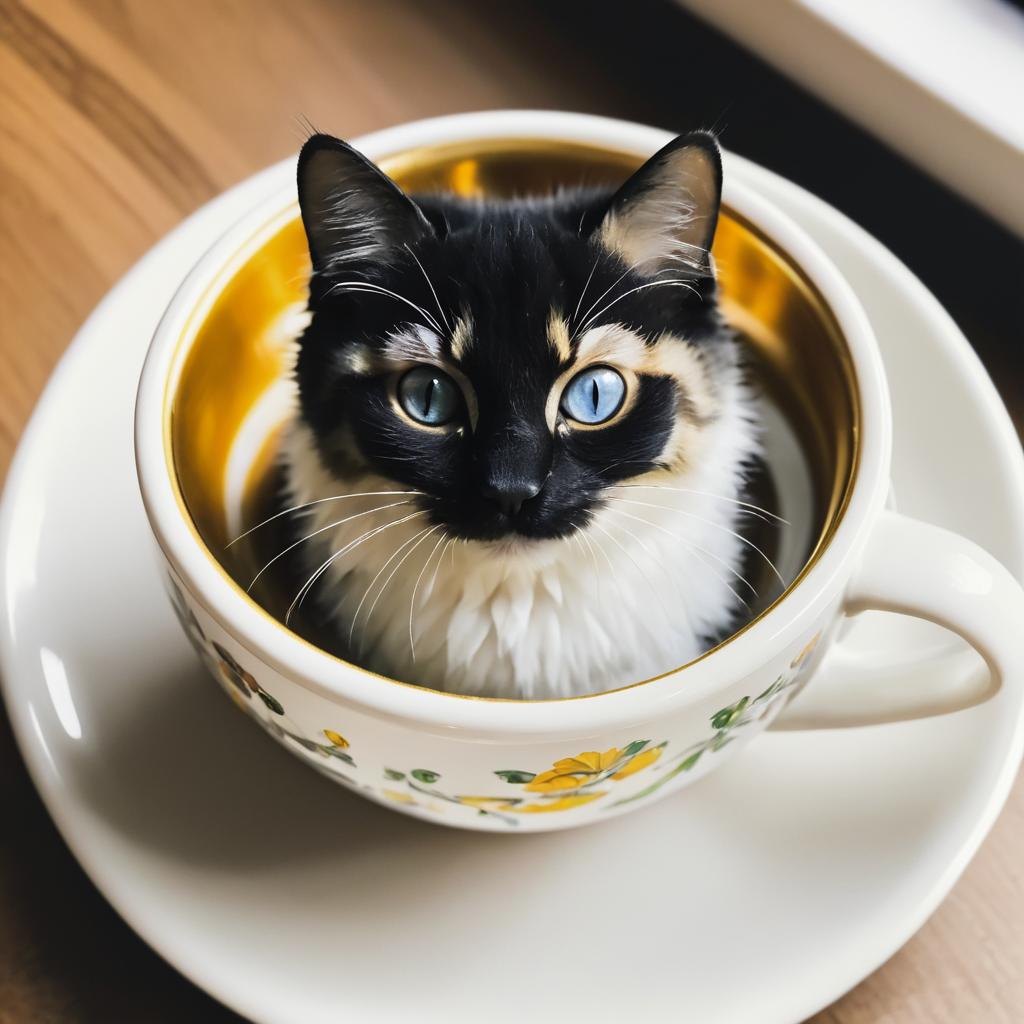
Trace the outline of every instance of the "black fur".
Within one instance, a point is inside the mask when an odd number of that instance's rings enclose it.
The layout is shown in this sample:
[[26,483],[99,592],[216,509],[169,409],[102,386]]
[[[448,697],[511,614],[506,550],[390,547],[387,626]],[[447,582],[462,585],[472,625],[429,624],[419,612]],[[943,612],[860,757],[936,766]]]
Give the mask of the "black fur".
[[[720,172],[717,149],[711,137],[700,133],[675,140],[618,191],[572,191],[545,199],[475,203],[444,195],[407,197],[387,177],[343,142],[318,134],[304,145],[298,168],[300,202],[314,265],[310,302],[312,321],[302,337],[297,371],[302,413],[316,438],[322,460],[342,479],[370,467],[394,481],[433,495],[429,516],[457,536],[489,540],[511,535],[539,538],[561,538],[584,524],[601,501],[604,487],[657,467],[685,398],[678,381],[666,376],[644,375],[628,412],[603,429],[551,431],[544,412],[554,380],[565,370],[546,335],[552,309],[571,321],[585,286],[581,315],[606,291],[597,309],[632,288],[658,279],[652,268],[632,268],[598,241],[598,229],[608,210],[624,209],[653,185],[666,156],[684,146],[702,146],[713,158],[715,200],[704,213],[708,247],[716,221]],[[439,318],[438,304],[451,320],[464,313],[472,320],[472,340],[457,366],[474,390],[480,416],[472,425],[466,411],[445,429],[422,430],[396,414],[392,398],[401,367],[368,374],[354,373],[346,358],[357,345],[378,352],[389,332],[423,319],[405,303],[383,295],[338,289],[342,282],[382,285]],[[702,268],[684,271],[692,288],[651,287],[620,300],[597,322],[624,323],[655,343],[661,331],[671,330],[695,344],[712,346],[723,336],[713,276],[706,260]],[[515,513],[501,495],[526,496]],[[449,357],[451,338],[445,331],[443,353]],[[424,271],[438,293],[436,302]]]

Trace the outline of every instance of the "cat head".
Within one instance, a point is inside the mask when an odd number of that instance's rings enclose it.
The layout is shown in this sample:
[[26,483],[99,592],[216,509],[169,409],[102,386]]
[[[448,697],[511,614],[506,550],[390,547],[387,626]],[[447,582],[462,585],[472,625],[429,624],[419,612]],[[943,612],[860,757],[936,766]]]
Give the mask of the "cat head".
[[310,289],[311,322],[301,338],[297,370],[302,415],[322,464],[340,483],[372,472],[425,495],[431,518],[457,537],[475,540],[563,538],[586,525],[608,487],[661,468],[678,469],[697,454],[702,427],[715,416],[714,343],[723,336],[710,251],[720,207],[721,165],[718,147],[710,134],[693,132],[666,145],[617,190],[565,191],[549,197],[502,201],[462,200],[449,195],[408,196],[378,168],[343,141],[317,134],[303,146],[298,165],[299,200],[313,267]]

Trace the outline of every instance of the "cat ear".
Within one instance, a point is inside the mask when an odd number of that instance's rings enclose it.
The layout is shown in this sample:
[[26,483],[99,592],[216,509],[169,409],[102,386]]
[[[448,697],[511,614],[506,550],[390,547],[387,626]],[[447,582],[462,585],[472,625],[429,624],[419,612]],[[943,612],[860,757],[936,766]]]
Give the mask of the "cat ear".
[[387,262],[406,244],[410,244],[433,230],[418,206],[386,175],[363,155],[344,142],[329,135],[314,134],[303,146],[298,159],[297,176],[299,204],[315,273],[328,276]]
[[716,228],[721,196],[722,174],[719,146],[711,133],[701,131],[679,136],[651,157],[614,195],[596,232],[596,236],[604,246],[647,276],[668,268],[684,274],[708,275],[710,270],[709,252]]

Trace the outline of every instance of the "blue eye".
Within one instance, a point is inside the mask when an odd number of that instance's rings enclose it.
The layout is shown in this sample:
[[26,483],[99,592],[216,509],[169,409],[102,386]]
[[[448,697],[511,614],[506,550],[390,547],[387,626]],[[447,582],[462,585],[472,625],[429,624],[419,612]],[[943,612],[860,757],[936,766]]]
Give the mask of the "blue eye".
[[611,368],[602,366],[584,370],[569,382],[562,395],[561,408],[567,416],[583,424],[597,424],[608,420],[618,412],[624,401],[626,390],[625,382],[620,374]]
[[457,385],[442,371],[433,366],[423,365],[409,370],[401,379],[398,385],[398,399],[405,412],[416,421],[428,425],[441,425],[450,421],[458,411],[461,397]]

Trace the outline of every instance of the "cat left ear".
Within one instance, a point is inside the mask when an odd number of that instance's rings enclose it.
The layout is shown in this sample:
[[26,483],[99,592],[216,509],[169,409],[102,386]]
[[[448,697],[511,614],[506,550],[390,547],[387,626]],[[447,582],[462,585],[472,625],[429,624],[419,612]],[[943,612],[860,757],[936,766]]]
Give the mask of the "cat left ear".
[[711,272],[710,249],[716,228],[721,198],[722,174],[720,151],[713,134],[701,131],[678,137],[652,156],[614,195],[595,234],[603,245],[646,276],[670,269],[683,274],[706,275]]
[[411,244],[433,230],[419,207],[385,174],[363,155],[343,141],[328,135],[314,134],[303,146],[298,159],[297,176],[299,202],[315,274],[329,276],[388,262],[405,244]]

